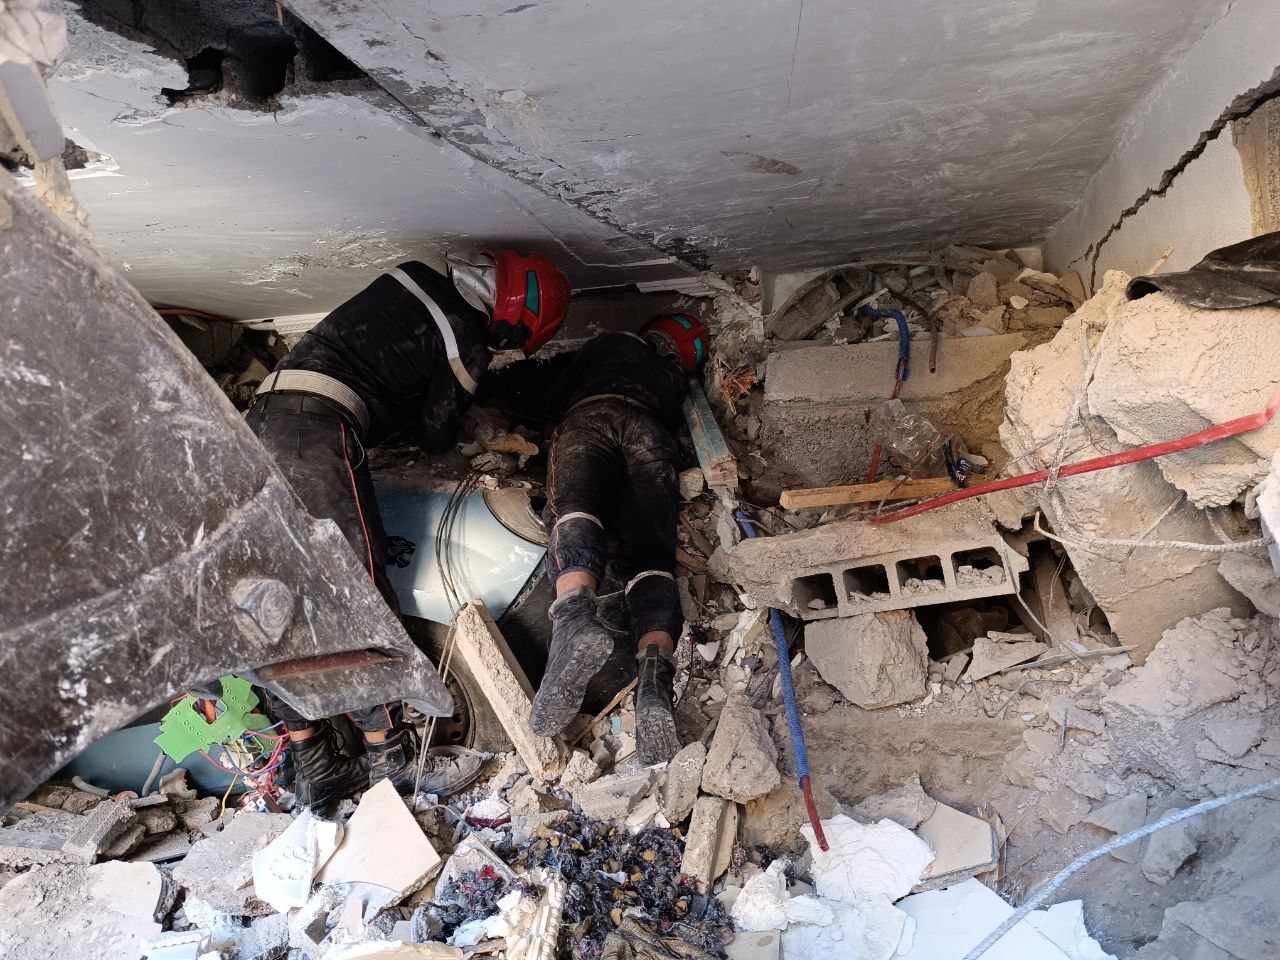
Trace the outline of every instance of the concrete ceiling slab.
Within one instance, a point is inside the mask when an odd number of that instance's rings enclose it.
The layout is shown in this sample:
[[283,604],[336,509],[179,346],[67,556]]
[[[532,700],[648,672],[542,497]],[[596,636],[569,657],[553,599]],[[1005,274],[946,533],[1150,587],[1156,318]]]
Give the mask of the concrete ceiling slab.
[[188,74],[181,63],[84,20],[67,4],[72,50],[50,85],[68,136],[105,157],[72,175],[97,246],[154,303],[195,307],[237,319],[328,312],[382,271],[406,258],[438,258],[445,249],[511,244],[540,250],[564,265],[578,287],[607,286],[688,274],[686,268],[587,214],[470,157],[434,135],[416,118],[372,83],[334,84],[283,94],[275,112],[237,108],[206,100],[172,106],[159,94],[163,87],[185,88]]
[[760,263],[773,269],[837,262],[853,253],[960,240],[1003,244],[1037,240],[1078,201],[1087,182],[1112,151],[1134,104],[1228,4],[1226,0],[908,0],[745,0],[731,5],[645,0],[622,5],[579,0],[287,0],[287,6],[458,149],[634,237],[644,237],[663,250],[729,269]]

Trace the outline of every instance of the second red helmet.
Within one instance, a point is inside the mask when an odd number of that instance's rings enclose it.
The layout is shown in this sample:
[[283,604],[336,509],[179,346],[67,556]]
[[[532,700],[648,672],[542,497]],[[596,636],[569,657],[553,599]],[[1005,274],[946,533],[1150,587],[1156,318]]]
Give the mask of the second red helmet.
[[646,324],[641,333],[659,344],[660,352],[668,353],[676,357],[682,369],[687,373],[696,372],[707,357],[709,345],[709,330],[701,320],[688,314],[677,313],[658,317]]

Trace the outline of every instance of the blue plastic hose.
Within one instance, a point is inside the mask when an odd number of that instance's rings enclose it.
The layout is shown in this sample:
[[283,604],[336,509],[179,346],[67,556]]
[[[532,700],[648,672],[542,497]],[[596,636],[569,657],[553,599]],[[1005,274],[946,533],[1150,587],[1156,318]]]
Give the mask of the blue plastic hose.
[[[781,613],[775,608],[769,608],[769,615],[775,641],[783,699],[800,788],[804,797],[808,815],[819,848],[825,852],[828,848],[812,795],[809,760],[800,717],[791,668],[790,654]],[[735,510],[735,516],[749,539],[758,538],[758,532],[743,510]]]

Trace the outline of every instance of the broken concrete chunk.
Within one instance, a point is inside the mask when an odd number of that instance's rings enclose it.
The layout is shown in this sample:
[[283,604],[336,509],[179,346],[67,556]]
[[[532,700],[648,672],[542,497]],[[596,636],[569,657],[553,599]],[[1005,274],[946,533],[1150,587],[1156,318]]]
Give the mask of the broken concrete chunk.
[[682,500],[692,500],[700,494],[705,486],[705,477],[701,468],[697,467],[680,472],[678,479],[680,495]]
[[885,707],[921,699],[926,693],[928,658],[926,635],[911,611],[891,611],[812,622],[805,627],[805,650],[820,675],[851,702],[865,709]]
[[474,600],[459,612],[456,622],[456,648],[489,699],[489,704],[530,773],[540,780],[555,782],[563,768],[569,753],[559,738],[540,737],[533,732],[528,723],[533,695],[532,687],[483,603]]
[[1213,718],[1205,722],[1203,729],[1206,736],[1228,757],[1239,758],[1261,742],[1264,732],[1262,717],[1256,715]]
[[[1165,952],[1162,956],[1176,956],[1199,960],[1203,957],[1229,957],[1241,960],[1268,960],[1276,955],[1276,944],[1280,942],[1280,915],[1276,903],[1276,892],[1280,887],[1280,870],[1273,870],[1260,876],[1252,877],[1224,893],[1206,900],[1182,902],[1167,910],[1161,932],[1162,942],[1170,926],[1184,927],[1196,935],[1197,946],[1176,954]],[[1222,953],[1211,953],[1204,947],[1215,949]]]
[[933,815],[938,805],[937,801],[927,795],[924,791],[918,774],[914,774],[911,778],[892,790],[865,799],[853,806],[841,808],[843,813],[863,823],[873,823],[883,819],[891,820],[912,831]]
[[600,767],[589,754],[582,750],[574,750],[560,777],[560,786],[566,789],[571,790],[596,780],[600,775]]
[[615,774],[601,778],[576,790],[574,796],[584,815],[592,819],[605,821],[624,819],[652,789],[654,772],[650,767],[644,767],[632,772]]
[[1065,782],[1069,789],[1080,795],[1096,802],[1104,799],[1107,795],[1106,785],[1101,777],[1089,770],[1080,769],[1072,771],[1066,775]]
[[90,866],[70,863],[40,865],[0,886],[0,956],[8,960],[47,960],[56,956],[81,960],[110,960],[139,957],[139,941],[161,933],[161,925],[155,921],[156,912],[163,908],[166,890],[164,877],[154,865],[113,861]]
[[[1182,866],[1197,852],[1204,828],[1195,817],[1162,829],[1154,833],[1147,839],[1140,863],[1140,869],[1147,879],[1159,885],[1167,884]],[[1152,823],[1182,808],[1171,807],[1151,818]]]
[[1064,726],[1069,730],[1078,730],[1101,736],[1105,729],[1105,721],[1102,716],[1083,710],[1068,696],[1052,698],[1047,712],[1048,718],[1060,726]]
[[103,801],[89,813],[76,831],[68,838],[63,846],[63,852],[84,862],[91,862],[108,849],[112,844],[137,818],[136,812],[125,803],[113,801]]
[[197,960],[208,948],[210,937],[209,931],[197,929],[183,931],[169,931],[142,938],[138,946],[143,960]]
[[988,871],[994,868],[1000,857],[994,830],[988,822],[941,803],[937,803],[934,814],[921,823],[916,833],[934,852],[934,859],[925,869],[914,891],[935,890]]
[[442,861],[390,780],[383,780],[363,794],[355,812],[347,823],[340,845],[315,877],[321,884],[356,883],[373,884],[393,892],[395,901],[412,893],[439,871]]
[[1043,821],[1058,833],[1063,834],[1089,814],[1090,801],[1065,787],[1046,794],[1041,797],[1038,807],[1039,815]]
[[1268,559],[1244,553],[1227,553],[1218,564],[1219,572],[1229,584],[1248,598],[1259,612],[1275,617],[1280,617],[1280,580]]
[[705,892],[728,867],[737,833],[738,809],[736,805],[719,797],[702,795],[698,797],[693,808],[692,817],[686,837],[681,872],[696,880]]
[[681,749],[668,764],[662,795],[662,813],[671,825],[681,823],[691,812],[698,795],[707,753],[706,749],[701,741],[696,740]]
[[992,273],[983,272],[976,275],[969,284],[966,295],[975,306],[984,309],[988,309],[1000,306],[1000,301],[998,295],[999,281]]
[[[1148,798],[1143,791],[1134,791],[1119,799],[1097,806],[1082,821],[1119,835],[1138,829],[1146,823]],[[1111,852],[1112,857],[1128,863],[1134,863],[1138,861],[1142,841],[1136,841]]]
[[743,802],[770,792],[782,782],[777,768],[778,754],[765,717],[744,695],[733,694],[724,703],[714,738],[703,768],[702,789],[735,802]]
[[218,909],[240,916],[263,916],[272,912],[271,907],[256,896],[252,884],[252,862],[254,854],[268,845],[294,822],[288,815],[238,811],[220,832],[193,845],[189,854],[174,870],[173,877],[175,882]]
[[967,682],[972,682],[992,675],[1008,667],[1018,665],[1034,659],[1049,651],[1049,646],[1034,641],[1012,642],[1003,642],[988,636],[979,638],[974,641],[972,661],[963,679]]

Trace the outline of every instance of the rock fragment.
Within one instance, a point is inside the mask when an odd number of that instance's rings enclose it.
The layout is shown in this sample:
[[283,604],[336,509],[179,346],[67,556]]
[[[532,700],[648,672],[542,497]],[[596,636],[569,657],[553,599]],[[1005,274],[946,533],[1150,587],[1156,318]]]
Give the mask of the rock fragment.
[[885,707],[921,699],[926,695],[928,660],[926,636],[911,611],[887,611],[809,622],[805,628],[805,650],[822,677],[851,702],[865,709]]
[[[989,636],[976,639],[973,646],[972,661],[964,676],[965,681],[972,682],[992,675],[1008,667],[1018,665],[1034,659],[1048,651],[1047,645],[1034,641],[1021,639],[1022,635],[1002,634],[995,637]],[[1017,641],[1006,642],[1001,637],[1020,637]]]
[[911,778],[898,786],[884,793],[866,798],[854,806],[841,808],[843,813],[863,823],[873,823],[883,819],[888,819],[912,831],[933,815],[938,805],[937,801],[927,795],[923,789],[918,774],[913,774]]
[[782,782],[777,768],[778,754],[764,715],[743,695],[736,694],[729,697],[724,704],[714,738],[703,768],[702,789],[735,802],[744,802],[770,792]]
[[668,764],[662,796],[662,811],[668,822],[674,825],[680,823],[690,814],[697,798],[707,754],[706,749],[702,742],[696,740],[681,749]]
[[[1148,838],[1140,862],[1140,869],[1147,879],[1159,885],[1167,884],[1188,860],[1195,855],[1203,835],[1203,826],[1195,817],[1157,831]],[[1180,809],[1173,806],[1152,818],[1152,822]]]

